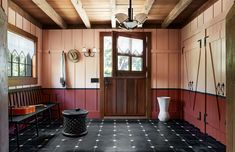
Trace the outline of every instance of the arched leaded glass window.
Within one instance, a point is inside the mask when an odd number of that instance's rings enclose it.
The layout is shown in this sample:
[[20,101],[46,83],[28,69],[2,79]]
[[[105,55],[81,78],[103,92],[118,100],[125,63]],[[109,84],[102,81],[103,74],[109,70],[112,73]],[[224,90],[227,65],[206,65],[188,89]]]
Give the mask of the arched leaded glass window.
[[34,41],[17,34],[12,32],[8,31],[8,51],[9,49],[8,58],[8,76],[13,77],[32,77],[33,66],[32,63],[32,59],[35,54],[35,43]]

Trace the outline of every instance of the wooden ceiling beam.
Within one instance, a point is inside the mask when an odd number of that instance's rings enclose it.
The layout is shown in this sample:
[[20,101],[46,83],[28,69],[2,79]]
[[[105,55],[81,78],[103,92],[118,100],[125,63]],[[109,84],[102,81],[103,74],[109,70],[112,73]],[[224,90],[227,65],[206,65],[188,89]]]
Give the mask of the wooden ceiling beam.
[[146,0],[144,6],[143,10],[142,11],[143,13],[148,14],[149,14],[150,11],[155,1],[156,0]]
[[177,4],[172,10],[169,14],[165,19],[163,23],[162,24],[162,28],[166,28],[176,19],[178,15],[182,13],[191,3],[193,0],[180,0]]
[[91,28],[91,26],[90,21],[86,12],[83,7],[81,0],[71,0],[72,3],[75,9],[79,15],[86,27],[87,28]]
[[64,29],[67,28],[67,25],[63,19],[50,5],[46,0],[31,0],[46,14],[59,26]]
[[115,18],[116,10],[116,0],[110,0],[111,10],[111,24],[112,28],[116,28],[116,16]]

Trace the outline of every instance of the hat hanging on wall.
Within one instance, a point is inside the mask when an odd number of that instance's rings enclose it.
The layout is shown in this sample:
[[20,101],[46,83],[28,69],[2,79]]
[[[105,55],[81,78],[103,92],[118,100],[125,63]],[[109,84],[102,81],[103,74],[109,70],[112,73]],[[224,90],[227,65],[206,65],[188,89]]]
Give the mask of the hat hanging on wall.
[[79,53],[76,49],[73,49],[69,50],[69,51],[67,55],[69,61],[76,63],[79,61]]

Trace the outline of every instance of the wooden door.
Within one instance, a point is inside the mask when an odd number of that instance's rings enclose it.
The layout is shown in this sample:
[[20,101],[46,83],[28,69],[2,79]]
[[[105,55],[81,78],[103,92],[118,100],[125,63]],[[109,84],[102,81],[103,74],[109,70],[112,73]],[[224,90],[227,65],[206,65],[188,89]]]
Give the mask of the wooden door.
[[[112,73],[104,78],[104,116],[146,116],[147,91],[147,87],[146,52],[146,35],[143,33],[112,33],[112,40],[113,41],[112,48]],[[105,66],[108,58],[104,57],[104,64]],[[104,70],[104,72],[108,70]]]

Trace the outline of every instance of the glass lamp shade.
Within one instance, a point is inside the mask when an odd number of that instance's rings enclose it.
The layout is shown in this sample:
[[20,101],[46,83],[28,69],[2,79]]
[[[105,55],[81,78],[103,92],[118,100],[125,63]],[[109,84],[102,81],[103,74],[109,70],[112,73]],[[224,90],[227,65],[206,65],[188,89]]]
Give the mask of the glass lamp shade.
[[97,51],[97,50],[94,46],[92,49],[93,54],[94,53],[98,52]]
[[138,26],[138,22],[135,20],[131,21],[127,21],[123,22],[123,26],[124,25],[126,29],[133,29],[137,27]]
[[84,53],[88,51],[87,50],[84,46],[82,49],[83,54]]

